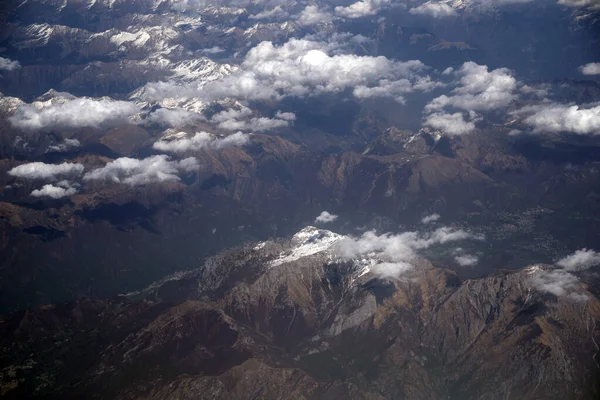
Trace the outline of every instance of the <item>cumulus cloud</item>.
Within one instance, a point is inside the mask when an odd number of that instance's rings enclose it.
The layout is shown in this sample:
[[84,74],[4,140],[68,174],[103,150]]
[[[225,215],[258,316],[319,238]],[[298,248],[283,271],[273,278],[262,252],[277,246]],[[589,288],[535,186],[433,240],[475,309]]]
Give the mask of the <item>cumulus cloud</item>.
[[257,132],[261,132],[287,127],[289,123],[287,120],[281,119],[273,119],[265,117],[255,117],[245,121],[239,121],[234,119],[225,121],[218,124],[219,128],[232,131],[239,130],[243,130]]
[[566,271],[558,269],[559,270],[544,270],[538,272],[531,277],[531,285],[541,292],[547,292],[559,296],[564,296],[576,290],[579,279],[574,275]]
[[26,179],[55,180],[59,177],[75,176],[79,175],[83,172],[84,168],[83,164],[77,163],[47,164],[42,162],[33,162],[31,163],[23,164],[13,168],[8,173],[9,175],[14,177]]
[[296,116],[295,114],[291,112],[287,112],[277,111],[275,115],[276,118],[288,121],[294,121],[296,120]]
[[180,127],[205,119],[200,114],[179,108],[171,109],[161,108],[150,113],[146,119],[147,122],[154,123],[162,126],[175,127]]
[[20,68],[21,66],[19,62],[8,59],[9,58],[0,57],[0,70],[9,71],[15,70]]
[[537,269],[534,273],[530,280],[533,287],[540,291],[551,293],[557,296],[565,296],[575,301],[583,301],[587,300],[587,295],[577,292],[580,280],[573,272],[583,271],[595,266],[600,265],[600,253],[586,248],[577,251],[557,261],[555,269]]
[[354,3],[348,6],[337,6],[335,9],[335,14],[340,17],[352,19],[368,16],[374,15],[378,13],[384,7],[390,4],[390,0],[363,0]]
[[82,177],[86,181],[102,181],[127,184],[133,186],[148,184],[157,182],[176,181],[180,180],[178,173],[191,172],[198,169],[199,165],[195,157],[191,157],[178,161],[170,161],[168,156],[164,155],[157,155],[142,159],[137,159],[126,157],[119,158],[108,163],[103,167],[87,173]]
[[42,107],[35,107],[31,105],[21,105],[9,119],[12,125],[21,129],[31,131],[92,127],[103,127],[114,126],[130,122],[130,118],[140,111],[138,106],[131,102],[110,100],[105,99],[95,100],[83,98],[77,98],[61,103],[55,103]]
[[46,184],[40,189],[33,190],[30,195],[34,197],[48,197],[54,199],[59,199],[65,197],[71,196],[77,193],[77,188],[67,181],[60,181],[54,185],[52,184]]
[[582,74],[587,75],[600,75],[600,63],[589,63],[580,67],[580,70]]
[[422,218],[421,221],[424,224],[428,224],[428,223],[436,221],[440,219],[440,215],[436,213],[433,214],[429,215],[428,215]]
[[247,107],[243,107],[239,109],[230,109],[222,111],[212,116],[211,121],[215,123],[219,123],[224,122],[229,120],[233,120],[243,118],[251,115],[252,111]]
[[457,14],[456,10],[448,5],[444,3],[431,2],[427,2],[417,7],[412,8],[408,11],[414,15],[420,15],[429,16],[438,19],[452,17],[456,16]]
[[479,65],[473,62],[465,62],[459,70],[449,73],[459,76],[458,86],[453,90],[451,95],[441,95],[430,102],[426,107],[426,111],[434,111],[449,107],[470,111],[487,111],[505,107],[517,97],[515,91],[517,87],[517,82],[510,71],[505,68],[501,68],[489,71],[487,65]]
[[218,138],[212,134],[203,131],[193,134],[195,136],[189,137],[184,133],[179,134],[172,138],[161,139],[153,144],[153,148],[160,151],[175,153],[182,153],[190,151],[198,151],[206,148],[219,149],[235,146],[241,146],[249,142],[249,135],[239,132],[222,138]]
[[466,254],[462,255],[458,255],[454,257],[456,262],[461,266],[473,266],[477,264],[479,260],[477,256]]
[[595,135],[600,134],[600,106],[587,108],[583,108],[577,105],[553,104],[544,104],[540,105],[524,107],[514,114],[530,114],[522,121],[533,128],[533,132],[538,133],[548,132],[553,133],[567,132],[576,134]]
[[[228,98],[234,98],[246,100],[276,100],[287,96],[300,97],[340,92],[346,89],[362,88],[354,93],[359,96],[367,92],[365,88],[384,86],[384,90],[394,89],[404,93],[411,89],[422,90],[418,87],[409,88],[411,82],[417,83],[421,77],[418,73],[426,68],[420,61],[397,62],[384,57],[360,56],[352,54],[331,54],[340,49],[338,43],[333,39],[332,43],[301,39],[292,39],[280,46],[276,46],[269,42],[262,42],[249,51],[239,70],[219,80],[206,83],[198,94],[213,100]],[[402,81],[394,86],[394,81]]]
[[377,235],[374,231],[370,231],[357,238],[345,238],[336,244],[336,253],[341,257],[347,259],[360,259],[365,255],[374,255],[380,261],[370,267],[370,271],[383,278],[396,278],[413,268],[412,264],[418,257],[418,251],[437,245],[460,240],[471,239],[482,240],[481,236],[471,234],[463,230],[443,227],[429,233],[407,232],[399,234],[388,234]]
[[443,113],[434,113],[427,116],[424,122],[424,126],[428,126],[441,131],[448,135],[459,135],[466,134],[473,131],[475,128],[475,124],[469,121],[465,121],[463,114],[464,113],[458,112],[453,114]]
[[72,139],[66,138],[63,142],[56,145],[51,145],[47,148],[46,152],[65,152],[72,149],[77,148],[81,146],[81,143],[76,139]]
[[568,271],[577,271],[589,269],[593,266],[600,265],[600,253],[593,250],[584,248],[576,251],[576,252],[559,260],[556,264],[561,267]]
[[261,20],[280,19],[286,18],[290,15],[282,9],[281,5],[277,5],[277,6],[269,10],[265,10],[263,11],[249,16],[249,19],[257,20]]
[[313,5],[308,5],[310,6],[306,6],[298,16],[298,23],[303,26],[309,26],[313,25],[330,23],[332,20],[331,14],[326,11],[321,9],[317,6]]
[[326,211],[322,211],[320,214],[315,220],[316,223],[327,223],[335,221],[338,217],[339,216],[330,213]]

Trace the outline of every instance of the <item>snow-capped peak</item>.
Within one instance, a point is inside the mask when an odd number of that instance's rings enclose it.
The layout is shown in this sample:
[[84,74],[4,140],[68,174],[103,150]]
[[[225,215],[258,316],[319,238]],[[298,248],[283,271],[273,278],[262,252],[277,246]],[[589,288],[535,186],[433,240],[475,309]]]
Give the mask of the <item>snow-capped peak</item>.
[[317,228],[313,226],[307,226],[293,236],[291,240],[292,246],[289,250],[282,252],[279,257],[270,263],[271,267],[277,266],[309,256],[322,253],[329,258],[333,258],[332,248],[336,243],[345,238],[345,236],[334,233],[330,231]]

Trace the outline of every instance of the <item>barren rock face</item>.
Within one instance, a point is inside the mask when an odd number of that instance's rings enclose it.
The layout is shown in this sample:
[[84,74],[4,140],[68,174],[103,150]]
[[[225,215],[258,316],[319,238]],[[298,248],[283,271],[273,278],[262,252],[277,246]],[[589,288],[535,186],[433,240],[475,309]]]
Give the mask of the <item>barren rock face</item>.
[[383,280],[364,268],[365,261],[338,261],[335,244],[328,244],[330,232],[312,229],[317,235],[300,233],[291,240],[271,241],[232,250],[210,259],[202,269],[173,276],[143,291],[110,300],[83,300],[73,304],[47,307],[7,317],[2,323],[2,394],[8,398],[60,397],[127,398],[322,398],[382,399],[387,398],[436,399],[441,398],[492,399],[559,396],[566,399],[593,398],[597,393],[597,342],[599,338],[600,303],[582,284],[577,287],[583,301],[538,292],[530,279],[546,267],[530,267],[522,270],[501,272],[489,277],[461,282],[453,273],[434,267],[425,260],[415,261],[413,269],[399,280]]

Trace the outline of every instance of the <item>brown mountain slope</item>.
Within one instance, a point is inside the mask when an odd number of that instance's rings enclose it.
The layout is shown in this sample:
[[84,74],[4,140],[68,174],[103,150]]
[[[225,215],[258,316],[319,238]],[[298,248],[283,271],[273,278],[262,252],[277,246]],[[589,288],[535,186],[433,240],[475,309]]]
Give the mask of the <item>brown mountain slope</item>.
[[600,333],[600,302],[580,284],[579,289],[589,300],[577,302],[535,292],[528,279],[537,268],[501,273],[482,279],[460,282],[456,276],[421,259],[403,281],[382,281],[369,274],[359,276],[351,263],[329,263],[326,254],[318,253],[276,265],[270,262],[291,245],[285,241],[228,251],[209,261],[203,269],[175,276],[132,297],[109,300],[85,300],[69,305],[47,307],[7,317],[0,325],[2,398],[237,399],[315,399],[324,398],[379,399],[393,398],[422,399],[458,398],[463,399],[591,399],[598,394],[596,352]]

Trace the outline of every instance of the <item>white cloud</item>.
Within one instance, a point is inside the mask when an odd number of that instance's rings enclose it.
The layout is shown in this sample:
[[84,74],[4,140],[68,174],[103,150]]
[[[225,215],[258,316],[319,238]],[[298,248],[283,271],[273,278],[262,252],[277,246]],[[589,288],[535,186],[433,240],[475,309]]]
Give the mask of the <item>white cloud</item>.
[[0,70],[10,71],[18,69],[22,66],[20,64],[18,61],[14,61],[7,58],[1,57],[0,58]]
[[249,141],[249,135],[238,132],[223,138],[218,138],[209,133],[203,131],[194,134],[192,137],[182,136],[169,140],[163,139],[158,141],[153,144],[153,148],[157,150],[173,153],[183,153],[189,151],[196,151],[204,149],[208,147],[215,149],[221,149],[233,146],[241,146],[245,144]]
[[394,87],[391,82],[402,81],[395,86],[401,85],[401,94],[409,90],[405,81],[416,82],[421,78],[417,73],[426,68],[420,61],[397,62],[383,57],[361,56],[350,54],[329,54],[339,49],[339,45],[335,40],[331,43],[319,42],[303,39],[292,39],[280,46],[276,46],[269,42],[263,42],[249,51],[239,70],[219,80],[206,83],[200,94],[212,100],[227,98],[234,98],[246,100],[276,100],[286,96],[301,97],[340,92],[346,89],[360,87],[356,94],[360,96],[361,90],[382,85],[386,88]]
[[464,113],[458,112],[453,114],[443,113],[435,113],[431,114],[425,119],[424,124],[425,126],[429,126],[435,129],[439,129],[448,135],[459,135],[466,134],[473,131],[476,125],[472,122],[465,121],[463,114]]
[[330,23],[332,21],[332,17],[330,13],[321,9],[317,6],[313,5],[309,5],[304,8],[302,12],[298,16],[298,23],[303,26],[309,26],[313,25]]
[[457,15],[456,10],[444,3],[431,2],[427,2],[417,7],[409,9],[409,12],[414,15],[422,15],[429,16],[435,18],[444,18],[453,17]]
[[597,0],[558,0],[558,4],[574,8],[588,8],[594,10],[599,10],[600,8],[600,2]]
[[44,185],[41,189],[37,189],[31,192],[30,196],[37,197],[49,197],[55,199],[71,196],[77,193],[77,187],[73,186],[67,181],[60,181],[56,185],[50,184]]
[[211,121],[215,123],[219,123],[224,122],[229,120],[233,120],[243,118],[251,115],[252,111],[247,107],[243,107],[239,109],[230,109],[222,111],[212,116]]
[[418,257],[418,251],[436,245],[460,240],[471,239],[482,240],[481,236],[474,235],[463,230],[458,230],[447,227],[442,227],[432,232],[423,234],[416,232],[407,232],[399,234],[386,234],[378,235],[373,231],[366,232],[360,238],[345,238],[336,245],[336,253],[341,257],[347,259],[360,259],[365,255],[376,256],[379,262],[370,268],[373,273],[384,278],[397,278],[412,268],[412,264]]
[[289,123],[287,120],[281,119],[274,119],[263,117],[255,117],[247,121],[229,120],[219,123],[218,126],[219,128],[232,131],[239,130],[243,130],[257,132],[261,132],[287,127]]
[[204,119],[204,117],[199,114],[179,108],[171,109],[161,108],[150,113],[146,119],[146,121],[164,126],[175,127],[181,127]]
[[90,181],[96,180],[127,184],[132,186],[141,185],[157,182],[174,181],[180,180],[178,174],[184,172],[190,172],[199,168],[196,158],[192,157],[187,158],[180,161],[170,161],[168,156],[164,155],[157,155],[142,159],[137,159],[125,157],[119,158],[108,163],[103,167],[87,173],[84,175],[83,180]]
[[277,6],[269,10],[265,10],[256,14],[250,15],[249,19],[259,20],[280,19],[286,18],[290,15],[282,9],[281,5],[277,5]]
[[76,139],[72,139],[66,138],[62,143],[55,145],[51,145],[47,148],[46,152],[65,152],[72,149],[77,148],[81,146],[81,143]]
[[517,86],[517,82],[510,71],[505,68],[501,68],[489,71],[487,65],[479,65],[473,62],[465,62],[459,70],[452,73],[459,76],[459,86],[453,90],[450,96],[442,95],[431,101],[426,107],[426,111],[433,111],[440,110],[447,107],[451,107],[471,111],[487,111],[505,107],[517,97],[515,93]]
[[551,293],[557,296],[564,296],[576,290],[579,279],[574,275],[566,271],[558,269],[559,270],[547,270],[539,271],[531,277],[531,282],[533,287],[540,291]]
[[600,63],[589,63],[580,67],[580,70],[582,74],[587,75],[600,75]]
[[461,266],[473,266],[477,264],[479,260],[477,256],[466,254],[462,255],[459,255],[455,256],[455,261]]
[[354,3],[348,6],[339,6],[335,7],[335,14],[340,17],[353,19],[368,16],[374,15],[380,12],[382,8],[390,4],[390,0],[363,0]]
[[201,49],[200,52],[206,54],[210,54],[210,55],[214,54],[218,54],[226,51],[226,50],[222,48],[217,46],[213,46],[213,47]]
[[586,248],[577,251],[572,254],[565,257],[556,262],[557,269],[543,269],[537,270],[530,280],[533,287],[540,291],[551,293],[557,296],[565,296],[575,301],[583,301],[587,300],[587,295],[577,292],[580,280],[573,272],[586,270],[594,266],[600,265],[600,253]]
[[338,217],[337,215],[331,214],[330,213],[326,211],[322,211],[321,213],[315,220],[316,223],[327,223],[335,221]]
[[556,264],[561,267],[568,271],[577,271],[584,270],[588,269],[593,266],[600,265],[600,253],[593,251],[595,250],[585,249],[576,250],[576,252],[559,260]]
[[47,164],[42,162],[33,162],[31,163],[23,164],[13,168],[8,173],[9,175],[20,178],[31,179],[56,180],[60,176],[75,176],[79,175],[83,172],[84,168],[83,164],[77,163]]
[[535,133],[546,132],[554,133],[567,132],[578,134],[583,134],[596,135],[600,134],[600,106],[588,108],[581,108],[577,105],[551,104],[544,104],[533,106],[525,107],[514,114],[531,114],[524,119],[524,123],[532,127]]
[[275,115],[276,118],[281,119],[288,121],[294,121],[296,120],[296,116],[295,114],[291,112],[287,112],[277,111]]
[[105,99],[95,100],[84,98],[77,98],[61,103],[53,103],[47,106],[39,108],[28,105],[23,105],[19,107],[14,115],[9,118],[12,125],[21,129],[30,131],[93,127],[101,127],[114,126],[130,122],[130,118],[140,111],[138,106],[131,102],[110,100]]
[[439,220],[440,216],[439,214],[435,213],[434,214],[428,215],[422,218],[421,221],[424,224],[429,224],[427,223],[433,222]]

